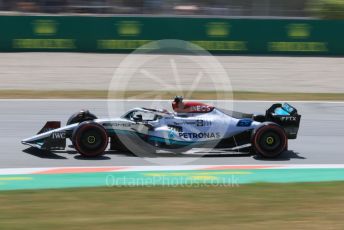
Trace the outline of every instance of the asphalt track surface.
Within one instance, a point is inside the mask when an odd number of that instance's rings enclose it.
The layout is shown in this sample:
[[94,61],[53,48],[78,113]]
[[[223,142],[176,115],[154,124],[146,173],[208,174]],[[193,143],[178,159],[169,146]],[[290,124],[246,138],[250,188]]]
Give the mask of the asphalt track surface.
[[[35,134],[44,124],[48,120],[61,120],[64,124],[72,113],[82,108],[89,109],[100,117],[108,117],[108,111],[107,102],[99,100],[60,100],[56,101],[50,100],[0,100],[0,168],[12,168],[82,166],[117,166],[152,165],[160,164],[167,165],[192,164],[197,165],[226,165],[271,164],[340,164],[344,162],[344,125],[343,121],[344,113],[344,102],[327,103],[323,102],[292,102],[302,116],[301,124],[298,139],[289,141],[289,151],[283,154],[280,158],[272,160],[261,159],[254,156],[231,154],[221,154],[199,157],[191,154],[185,157],[167,156],[157,156],[154,160],[134,156],[119,152],[112,152],[96,159],[85,159],[69,149],[65,151],[58,151],[51,153],[46,153],[30,149],[20,143],[21,140]],[[234,109],[239,111],[261,113],[273,103],[271,102],[257,102],[239,101],[234,103]],[[119,116],[128,108],[143,106],[151,106],[152,102],[144,101],[117,101],[118,105],[124,105],[125,108],[115,112]],[[159,102],[164,107],[170,110],[170,102]]]

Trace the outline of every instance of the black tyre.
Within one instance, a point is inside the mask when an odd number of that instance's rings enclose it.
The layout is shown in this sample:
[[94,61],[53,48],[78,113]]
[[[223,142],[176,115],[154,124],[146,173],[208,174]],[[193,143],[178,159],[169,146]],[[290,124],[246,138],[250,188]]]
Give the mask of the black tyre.
[[78,123],[85,122],[83,121],[88,121],[92,120],[97,119],[97,116],[96,116],[87,110],[82,110],[78,112],[71,115],[67,122],[67,125]]
[[109,139],[106,130],[100,125],[94,122],[90,121],[86,121],[79,124],[77,128],[73,131],[72,140],[74,147],[82,156],[89,157],[96,157],[104,154],[108,144]]
[[272,123],[266,123],[260,127],[255,130],[254,131],[252,137],[252,146],[254,151],[259,155],[268,158],[273,158],[277,157],[283,152],[287,150],[288,141],[287,136],[283,128],[276,124]]

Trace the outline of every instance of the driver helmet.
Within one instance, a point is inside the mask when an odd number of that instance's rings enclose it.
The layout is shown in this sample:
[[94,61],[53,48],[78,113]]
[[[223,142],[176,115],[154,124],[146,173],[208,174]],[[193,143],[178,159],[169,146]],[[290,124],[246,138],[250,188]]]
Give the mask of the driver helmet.
[[183,97],[181,96],[176,96],[174,99],[173,104],[172,102],[172,107],[175,112],[182,112],[182,111],[184,108]]

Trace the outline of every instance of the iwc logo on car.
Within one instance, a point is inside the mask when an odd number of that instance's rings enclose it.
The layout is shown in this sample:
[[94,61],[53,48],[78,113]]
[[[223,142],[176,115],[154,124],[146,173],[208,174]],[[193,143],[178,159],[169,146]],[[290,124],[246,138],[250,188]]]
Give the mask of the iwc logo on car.
[[65,139],[66,137],[65,132],[53,132],[51,137],[53,138],[51,139]]

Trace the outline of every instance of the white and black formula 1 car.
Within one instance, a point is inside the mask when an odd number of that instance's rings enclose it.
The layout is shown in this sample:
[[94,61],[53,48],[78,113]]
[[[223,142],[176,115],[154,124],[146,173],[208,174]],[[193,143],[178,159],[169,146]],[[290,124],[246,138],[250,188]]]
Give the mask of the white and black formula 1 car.
[[176,97],[172,104],[174,112],[145,108],[136,108],[132,109],[119,118],[113,118],[99,119],[87,110],[80,111],[69,118],[66,126],[62,127],[60,121],[48,121],[44,127],[34,136],[23,140],[22,144],[45,150],[64,150],[66,146],[66,140],[70,139],[73,147],[80,154],[86,157],[95,157],[104,154],[110,142],[110,150],[130,151],[136,155],[157,153],[157,151],[166,151],[182,153],[194,148],[219,148],[228,150],[248,152],[272,159],[288,149],[288,139],[296,139],[301,117],[295,108],[288,104],[274,104],[262,115],[247,114],[218,108],[198,102],[183,102],[183,97]]

